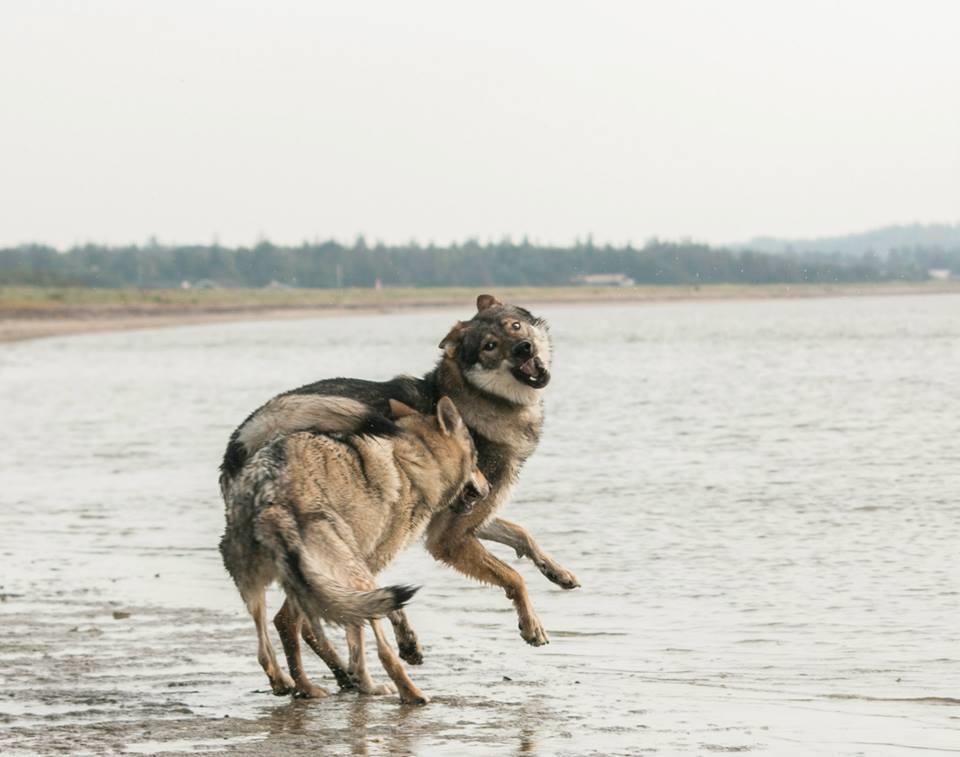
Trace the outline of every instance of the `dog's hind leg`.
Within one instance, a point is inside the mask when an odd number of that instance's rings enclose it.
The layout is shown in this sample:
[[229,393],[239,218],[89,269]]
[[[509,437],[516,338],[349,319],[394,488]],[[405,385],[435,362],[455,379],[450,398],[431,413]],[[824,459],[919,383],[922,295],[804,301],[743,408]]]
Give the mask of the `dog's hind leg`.
[[356,683],[347,672],[347,667],[343,662],[336,650],[327,638],[319,621],[314,623],[304,622],[302,626],[301,633],[304,640],[310,647],[327,665],[341,689],[356,689]]
[[370,623],[376,640],[379,659],[385,670],[395,684],[401,700],[404,704],[426,704],[429,700],[413,683],[404,669],[402,664],[394,651],[390,646],[380,625],[379,620],[370,618]]
[[303,667],[299,644],[301,627],[303,623],[303,618],[299,611],[293,607],[287,599],[273,620],[282,641],[290,672],[294,682],[294,696],[301,698],[322,698],[329,695],[327,691],[321,687],[314,685],[307,676]]
[[263,668],[269,680],[273,693],[278,696],[290,693],[294,688],[294,683],[288,674],[279,667],[273,648],[268,635],[265,592],[261,589],[258,594],[250,597],[244,597],[249,611],[255,622],[258,639],[258,660]]
[[392,612],[387,615],[393,627],[400,657],[411,665],[420,665],[423,661],[423,654],[416,635],[408,620],[404,611],[400,609]]
[[580,585],[575,575],[564,568],[543,551],[527,530],[515,523],[499,518],[495,518],[479,527],[475,533],[477,537],[512,547],[520,558],[529,557],[544,576],[562,588],[568,590],[580,587]]
[[349,674],[356,683],[361,694],[370,695],[382,695],[396,693],[395,689],[389,684],[374,685],[367,670],[364,650],[363,625],[350,625],[345,628],[350,660],[348,668]]

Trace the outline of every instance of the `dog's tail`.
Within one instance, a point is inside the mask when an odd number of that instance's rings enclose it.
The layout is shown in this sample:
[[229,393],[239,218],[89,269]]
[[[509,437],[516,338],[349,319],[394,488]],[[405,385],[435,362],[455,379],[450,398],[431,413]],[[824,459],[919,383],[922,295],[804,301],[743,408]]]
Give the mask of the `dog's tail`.
[[[378,618],[402,607],[413,597],[419,587],[396,585],[365,592],[348,588],[334,578],[330,569],[306,550],[294,514],[280,506],[271,506],[262,511],[258,518],[258,539],[273,550],[275,562],[283,585],[288,594],[309,618],[320,618],[337,625],[358,624],[369,618]],[[369,574],[364,566],[342,566],[353,567],[354,572]]]

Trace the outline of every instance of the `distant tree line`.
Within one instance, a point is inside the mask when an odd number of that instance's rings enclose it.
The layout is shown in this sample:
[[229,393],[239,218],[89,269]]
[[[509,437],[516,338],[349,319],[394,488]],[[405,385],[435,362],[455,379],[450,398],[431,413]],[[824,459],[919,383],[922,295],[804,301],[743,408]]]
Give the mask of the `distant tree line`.
[[378,280],[385,286],[557,286],[569,284],[574,277],[590,274],[624,274],[639,284],[691,285],[719,283],[765,284],[774,283],[839,283],[925,280],[931,268],[947,269],[960,276],[960,249],[904,248],[885,254],[766,253],[652,240],[641,248],[596,246],[589,242],[563,247],[546,247],[508,241],[483,244],[473,241],[441,247],[416,245],[368,246],[361,237],[351,246],[332,241],[291,247],[278,246],[265,241],[251,248],[227,248],[219,246],[143,246],[113,247],[86,245],[65,252],[35,244],[0,250],[0,285],[46,285],[160,288],[205,280],[226,287],[261,287],[274,283],[307,288],[372,287]]

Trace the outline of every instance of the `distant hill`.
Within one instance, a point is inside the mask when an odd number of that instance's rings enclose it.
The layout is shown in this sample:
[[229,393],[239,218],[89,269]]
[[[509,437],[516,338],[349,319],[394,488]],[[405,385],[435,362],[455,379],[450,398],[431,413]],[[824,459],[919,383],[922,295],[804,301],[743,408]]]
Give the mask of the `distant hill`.
[[864,232],[840,236],[805,239],[788,239],[772,237],[757,237],[732,247],[739,249],[770,253],[799,252],[824,253],[838,253],[842,255],[860,255],[871,252],[884,256],[895,251],[936,250],[960,250],[960,223],[954,224],[922,224],[894,225]]

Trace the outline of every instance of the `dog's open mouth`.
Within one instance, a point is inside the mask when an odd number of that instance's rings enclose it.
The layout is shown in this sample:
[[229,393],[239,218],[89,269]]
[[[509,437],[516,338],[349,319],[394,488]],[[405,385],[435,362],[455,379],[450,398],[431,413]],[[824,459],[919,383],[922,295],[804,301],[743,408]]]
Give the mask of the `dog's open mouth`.
[[540,389],[546,386],[550,379],[550,374],[542,362],[539,357],[532,357],[521,364],[513,368],[512,372],[517,381],[521,383],[536,389]]

